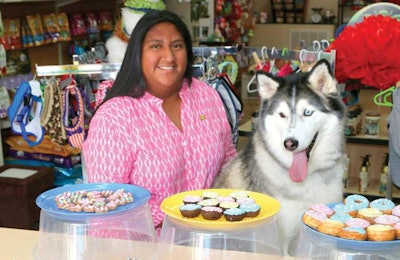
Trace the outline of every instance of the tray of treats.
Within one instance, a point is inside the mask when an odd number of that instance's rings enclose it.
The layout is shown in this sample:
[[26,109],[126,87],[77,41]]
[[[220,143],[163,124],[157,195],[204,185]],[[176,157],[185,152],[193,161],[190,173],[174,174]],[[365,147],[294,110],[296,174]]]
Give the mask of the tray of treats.
[[366,250],[383,250],[387,245],[388,249],[394,246],[400,246],[400,205],[396,205],[390,200],[385,198],[381,198],[370,201],[365,197],[361,195],[356,194],[347,196],[343,202],[334,204],[318,204],[310,205],[309,209],[303,214],[302,220],[308,233],[320,242],[325,242],[346,248]]
[[216,229],[238,227],[248,227],[261,221],[265,221],[277,214],[280,209],[280,203],[275,199],[264,194],[255,192],[230,189],[203,189],[184,192],[176,194],[164,200],[161,205],[163,212],[174,219],[196,227],[211,229]]
[[127,211],[139,206],[148,201],[150,197],[150,192],[142,187],[128,184],[106,183],[91,183],[89,184],[82,184],[68,185],[52,189],[44,192],[36,198],[36,203],[42,210],[62,216],[69,217],[76,219],[82,218],[83,219],[90,216],[98,216],[106,214],[108,215]]

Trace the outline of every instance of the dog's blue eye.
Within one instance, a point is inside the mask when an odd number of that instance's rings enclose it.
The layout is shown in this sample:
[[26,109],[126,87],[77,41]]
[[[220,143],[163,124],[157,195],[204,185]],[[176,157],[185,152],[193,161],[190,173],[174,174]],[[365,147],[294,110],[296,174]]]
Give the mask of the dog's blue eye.
[[304,116],[311,116],[312,115],[314,111],[312,110],[306,110],[308,109],[304,110],[304,114],[303,112]]

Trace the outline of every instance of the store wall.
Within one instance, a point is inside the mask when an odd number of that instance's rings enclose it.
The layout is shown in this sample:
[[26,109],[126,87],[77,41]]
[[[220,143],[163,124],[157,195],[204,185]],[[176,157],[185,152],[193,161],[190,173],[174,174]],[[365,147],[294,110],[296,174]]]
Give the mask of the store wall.
[[[320,7],[324,10],[331,10],[337,18],[338,14],[338,0],[332,1],[328,1],[308,0],[305,18],[305,24],[276,24],[272,23],[271,1],[261,0],[252,0],[253,8],[253,12],[258,12],[268,11],[268,24],[264,25],[256,25],[254,29],[254,37],[250,40],[249,45],[254,46],[260,46],[264,45],[281,47],[281,48],[289,46],[290,37],[288,31],[293,28],[313,31],[318,30],[324,30],[328,31],[328,40],[334,36],[335,25],[312,25],[310,18],[313,7]],[[191,29],[190,18],[190,2],[183,0],[166,0],[167,9],[173,11],[182,17]]]

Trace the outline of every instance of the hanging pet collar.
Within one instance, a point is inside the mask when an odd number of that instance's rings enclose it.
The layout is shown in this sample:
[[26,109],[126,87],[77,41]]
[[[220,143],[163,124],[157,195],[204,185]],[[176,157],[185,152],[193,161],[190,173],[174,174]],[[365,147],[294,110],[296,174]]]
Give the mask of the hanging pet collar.
[[[41,127],[40,120],[42,109],[42,93],[40,88],[40,84],[37,80],[33,80],[28,83],[23,81],[19,86],[11,104],[8,110],[8,115],[10,120],[11,126],[12,131],[17,134],[20,134],[23,138],[30,146],[34,146],[38,144],[42,141],[44,134],[44,129]],[[28,137],[32,137],[32,136],[36,139],[33,141]]]

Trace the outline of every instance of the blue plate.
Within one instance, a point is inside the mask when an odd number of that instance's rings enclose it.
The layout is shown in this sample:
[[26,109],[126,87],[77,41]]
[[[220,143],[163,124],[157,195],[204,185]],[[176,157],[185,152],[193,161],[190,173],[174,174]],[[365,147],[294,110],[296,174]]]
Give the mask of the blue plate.
[[[317,243],[322,243],[328,246],[332,247],[332,246],[343,249],[356,250],[360,250],[364,252],[380,251],[393,250],[393,248],[398,248],[400,245],[400,240],[386,241],[364,241],[345,239],[325,234],[311,228],[302,222],[304,226],[306,234],[309,238]],[[332,203],[326,205],[332,209],[335,205],[342,203]]]
[[[149,200],[150,196],[150,192],[142,187],[137,186],[128,184],[98,183],[83,184],[68,185],[52,189],[42,193],[36,199],[36,203],[41,209],[54,214],[61,218],[71,219],[81,219],[83,220],[89,217],[94,217],[101,216],[110,215],[130,210],[139,206],[145,203]],[[58,208],[55,201],[55,197],[64,192],[73,191],[83,190],[88,191],[95,191],[110,190],[115,191],[119,189],[123,189],[127,192],[130,192],[133,196],[133,202],[118,207],[114,210],[104,213],[73,212],[61,209]]]
[[304,227],[305,227],[305,231],[310,240],[315,241],[316,244],[324,244],[330,247],[335,247],[341,249],[356,250],[363,252],[381,251],[381,252],[395,249],[399,248],[400,244],[400,240],[384,241],[381,242],[377,241],[362,241],[346,239],[336,237],[321,233],[309,227],[303,223]]

